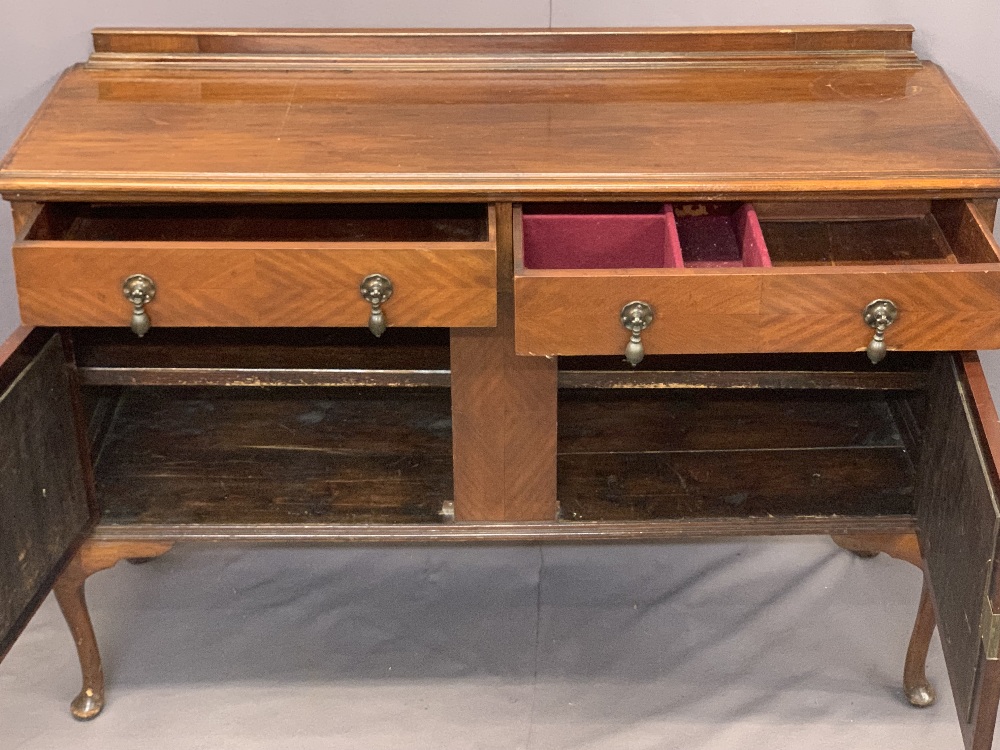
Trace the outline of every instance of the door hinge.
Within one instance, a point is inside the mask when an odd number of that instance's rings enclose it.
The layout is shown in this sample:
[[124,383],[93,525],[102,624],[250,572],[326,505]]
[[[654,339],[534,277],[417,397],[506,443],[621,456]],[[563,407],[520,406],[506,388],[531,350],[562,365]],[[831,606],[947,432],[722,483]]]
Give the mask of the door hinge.
[[987,660],[1000,660],[1000,614],[994,612],[992,603],[987,593],[984,598],[980,622],[980,635],[983,645],[983,649]]

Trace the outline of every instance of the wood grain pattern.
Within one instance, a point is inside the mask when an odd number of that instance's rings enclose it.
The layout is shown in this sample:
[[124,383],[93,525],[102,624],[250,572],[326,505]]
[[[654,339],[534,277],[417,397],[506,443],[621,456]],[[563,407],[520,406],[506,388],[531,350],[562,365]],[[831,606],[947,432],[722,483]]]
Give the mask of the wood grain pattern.
[[121,283],[132,273],[144,273],[157,283],[157,295],[147,310],[155,326],[366,326],[371,307],[359,296],[358,285],[367,274],[380,273],[392,279],[395,292],[384,308],[389,326],[492,326],[495,322],[496,251],[484,243],[454,246],[323,245],[292,247],[279,243],[96,243],[26,241],[15,246],[14,261],[23,321],[33,325],[64,326],[127,326],[132,308],[121,294]]
[[[636,299],[650,303],[659,315],[641,337],[649,354],[732,352],[827,352],[864,350],[873,333],[863,320],[862,310],[873,299],[891,298],[901,313],[885,337],[890,350],[938,350],[1000,347],[1000,252],[981,217],[970,202],[945,204],[958,219],[946,233],[958,263],[778,267],[767,269],[635,269],[616,271],[544,271],[516,268],[517,353],[540,355],[618,354],[629,338],[618,317],[622,306]],[[520,242],[515,249],[523,259]]]
[[449,387],[448,330],[433,328],[392,328],[376,340],[367,329],[326,328],[228,329],[153,329],[139,343],[128,329],[90,329],[74,331],[74,349],[79,377],[85,385],[157,385],[262,387],[267,386],[362,386]]
[[703,391],[654,394],[639,391],[598,394],[591,391],[571,391],[560,395],[559,453],[559,497],[563,518],[569,521],[649,520],[660,518],[742,518],[843,515],[904,515],[912,512],[913,469],[887,398],[879,393],[790,393]]
[[43,204],[31,202],[16,201],[11,203],[12,214],[15,236],[20,238],[25,231],[29,228],[43,208]]
[[98,525],[92,538],[101,540],[231,542],[268,544],[281,543],[309,544],[418,544],[575,543],[682,541],[708,541],[722,538],[752,536],[854,534],[911,534],[917,526],[913,515],[894,516],[829,516],[743,519],[725,518],[675,519],[592,523],[528,522],[472,522],[441,524],[307,524],[285,523],[271,525],[238,523],[222,524],[178,524]]
[[998,206],[998,201],[995,199],[984,199],[975,201],[976,208],[986,224],[991,229],[995,226]]
[[453,329],[451,335],[451,384],[454,433],[455,516],[457,521],[530,521],[555,519],[556,509],[556,423],[557,365],[553,359],[517,357],[514,348],[514,307],[512,283],[513,253],[513,216],[511,204],[497,205],[498,300],[499,314],[496,329]]
[[166,553],[173,545],[169,542],[111,542],[89,541],[83,544],[54,586],[54,593],[74,640],[82,672],[82,688],[71,704],[71,711],[74,717],[81,720],[88,720],[97,716],[103,708],[105,683],[101,657],[86,602],[85,593],[85,582],[90,575],[114,566],[123,559],[129,558],[146,560]]
[[[974,414],[985,462],[996,492],[997,468],[1000,464],[1000,421],[981,362],[976,352],[964,352],[959,355],[959,370],[964,380],[967,397]],[[992,747],[1000,698],[1000,661],[980,661],[974,687],[974,696],[968,721],[961,721],[963,735],[970,750],[988,750]],[[991,583],[987,591],[994,611],[1000,610],[1000,577],[996,573],[996,557],[994,557],[994,569]],[[967,495],[966,502],[972,502],[973,498]]]
[[76,363],[78,368],[143,368],[256,369],[279,368],[309,370],[363,368],[377,370],[448,370],[448,330],[433,328],[413,329],[399,328],[389,330],[378,340],[367,329],[327,328],[266,329],[254,328],[196,329],[152,329],[140,343],[129,330],[109,328],[75,329],[73,339]]
[[769,27],[566,29],[525,30],[401,29],[364,29],[346,30],[318,29],[158,29],[98,28],[93,30],[94,52],[124,55],[132,53],[243,53],[337,55],[360,53],[386,55],[419,53],[424,55],[506,53],[597,53],[779,51],[851,50],[858,51],[910,51],[913,27],[905,25],[875,25],[871,26],[819,26]]
[[275,526],[285,523],[346,524],[440,523],[442,507],[451,499],[451,429],[448,394],[442,390],[403,391],[366,389],[304,392],[298,389],[265,389],[126,388],[100,451],[96,474],[103,524],[234,524]]
[[933,598],[927,574],[919,548],[919,543],[915,534],[895,535],[832,536],[833,541],[843,548],[851,551],[861,557],[873,557],[882,551],[894,558],[908,562],[921,570],[923,581],[917,613],[907,650],[903,679],[905,693],[911,704],[918,707],[926,707],[936,702],[936,692],[926,673],[926,660],[936,626]]
[[[13,382],[5,383],[0,398],[0,433],[3,437],[3,448],[0,452],[0,513],[4,531],[0,538],[0,659],[4,656],[45,596],[92,523],[84,474],[79,459],[70,390],[61,341],[58,336],[46,336],[44,346],[30,357],[27,366],[20,366]],[[12,358],[0,362],[0,368],[6,369]]]
[[[963,628],[979,614],[964,599],[977,588],[991,536],[986,512],[996,469],[975,475],[976,431],[996,463],[1000,426],[974,359],[965,358],[968,400],[933,371],[926,414],[927,363],[914,358],[867,378],[846,356],[785,374],[774,354],[769,366],[670,364],[657,353],[856,351],[872,336],[859,314],[871,298],[891,296],[903,313],[888,335],[889,348],[928,349],[1000,345],[1000,258],[990,233],[1000,189],[1000,154],[943,73],[911,52],[912,28],[856,26],[679,30],[343,31],[287,30],[98,30],[90,62],[67,71],[0,166],[0,193],[15,202],[17,272],[26,322],[124,327],[130,314],[119,287],[130,273],[149,273],[160,285],[148,339],[123,346],[118,331],[78,338],[78,377],[116,386],[88,394],[104,510],[90,567],[112,564],[125,542],[156,553],[172,540],[397,543],[700,539],[741,534],[913,534],[920,514],[922,543],[940,579],[934,588],[967,741],[976,750],[988,748],[1000,695],[1000,666],[981,663]],[[525,273],[515,258],[512,200],[727,200],[765,199],[764,220],[840,224],[803,230],[777,269]],[[315,219],[372,200],[395,205],[398,215],[433,200],[473,206],[499,201],[500,222],[484,236],[403,235],[329,234]],[[385,309],[390,325],[451,327],[450,341],[408,339],[374,353],[355,339],[324,340],[312,326],[365,326],[368,311],[356,287],[372,271],[391,276],[397,291]],[[576,365],[518,353],[618,355],[626,340],[617,312],[632,299],[651,299],[658,319],[643,337],[651,357],[631,379],[613,365]],[[104,687],[82,595],[83,555],[68,575],[60,597],[89,672],[84,693]],[[30,441],[43,432],[24,419],[73,419],[36,392],[3,434]],[[442,384],[451,380],[451,398],[441,390],[197,388],[201,385]],[[40,334],[19,333],[16,344],[0,347],[0,389],[12,383]],[[76,455],[67,442],[45,469],[45,477]],[[234,337],[162,326],[232,326]],[[184,383],[186,388],[118,388],[123,383]],[[303,326],[261,333],[262,342],[239,340],[263,326]],[[558,383],[588,387],[564,395],[557,421]],[[19,481],[15,465],[0,472],[0,481]]]
[[47,333],[22,324],[5,340],[0,343],[0,389],[6,390],[14,381],[40,350],[47,337]]
[[[950,355],[942,355],[932,374],[927,421],[915,491],[921,551],[927,566],[945,658],[959,716],[969,747],[991,747],[993,727],[980,724],[979,713],[987,707],[976,708],[981,685],[980,674],[984,665],[979,628],[984,595],[995,600],[997,544],[1000,522],[994,479],[997,471],[985,449],[962,363]],[[975,376],[975,360],[966,360]],[[982,389],[983,380],[976,387]]]
[[[383,200],[505,200],[580,197],[745,197],[797,192],[840,195],[886,193],[996,196],[1000,191],[1000,155],[940,70],[928,62],[912,70],[854,69],[849,64],[818,66],[819,49],[809,64],[717,69],[688,62],[678,69],[647,70],[637,63],[624,70],[544,70],[544,62],[513,71],[326,71],[317,73],[262,70],[251,56],[243,70],[222,71],[73,68],[65,74],[0,169],[0,192],[9,199],[63,198],[245,197],[258,201],[306,196],[338,200],[378,194]],[[380,54],[377,35],[368,39],[375,58]],[[753,139],[746,138],[745,122],[753,121]]]

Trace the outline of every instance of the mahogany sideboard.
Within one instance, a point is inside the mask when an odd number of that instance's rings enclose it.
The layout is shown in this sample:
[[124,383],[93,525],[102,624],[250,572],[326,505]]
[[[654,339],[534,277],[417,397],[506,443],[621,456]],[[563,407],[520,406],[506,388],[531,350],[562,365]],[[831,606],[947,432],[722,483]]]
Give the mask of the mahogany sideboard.
[[1000,599],[997,565],[1000,424],[974,349],[1000,348],[1000,252],[992,232],[1000,189],[1000,154],[941,70],[912,53],[910,26],[494,31],[96,30],[90,60],[67,70],[0,166],[0,191],[13,207],[15,268],[23,326],[0,350],[0,656],[53,587],[77,643],[85,680],[73,715],[91,719],[104,705],[104,677],[83,594],[86,577],[125,559],[153,558],[179,542],[442,543],[707,539],[737,535],[828,534],[859,555],[885,552],[922,567],[926,579],[903,676],[908,697],[918,706],[934,700],[923,665],[933,629],[938,628],[967,747],[990,748],[1000,695]]

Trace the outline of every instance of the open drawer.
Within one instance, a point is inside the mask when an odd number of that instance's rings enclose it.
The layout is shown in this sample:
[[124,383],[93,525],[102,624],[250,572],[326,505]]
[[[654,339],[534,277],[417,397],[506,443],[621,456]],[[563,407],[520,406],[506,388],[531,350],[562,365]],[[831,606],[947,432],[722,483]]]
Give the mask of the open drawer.
[[[23,322],[51,326],[129,326],[134,307],[122,289],[127,279],[141,274],[155,286],[154,296],[139,308],[155,326],[365,326],[381,312],[384,322],[393,326],[493,326],[496,318],[496,232],[494,207],[483,204],[348,205],[160,204],[131,205],[66,203],[45,205],[17,238],[13,254]],[[376,285],[362,295],[362,281],[377,276]],[[141,281],[137,292],[140,296],[149,283]]]
[[[643,353],[847,352],[865,350],[873,339],[878,321],[865,317],[870,303],[889,299],[896,316],[884,331],[884,343],[889,350],[951,350],[1000,347],[1000,254],[989,225],[972,202],[957,200],[758,204],[755,212],[747,207],[622,204],[611,213],[603,204],[591,210],[583,203],[561,208],[514,207],[516,352],[525,355],[615,354],[624,352],[631,336],[626,305],[645,302],[638,339]],[[714,216],[722,239],[716,248],[712,233],[690,224]],[[576,231],[538,232],[536,224],[547,222],[580,225]],[[577,254],[574,242],[606,243],[603,255],[591,249]],[[636,234],[636,227],[649,218],[660,220],[664,228]],[[727,243],[737,249],[718,260],[712,255]],[[572,268],[574,254],[586,259]],[[590,232],[581,226],[584,219],[591,222]],[[686,241],[708,248],[688,248]]]

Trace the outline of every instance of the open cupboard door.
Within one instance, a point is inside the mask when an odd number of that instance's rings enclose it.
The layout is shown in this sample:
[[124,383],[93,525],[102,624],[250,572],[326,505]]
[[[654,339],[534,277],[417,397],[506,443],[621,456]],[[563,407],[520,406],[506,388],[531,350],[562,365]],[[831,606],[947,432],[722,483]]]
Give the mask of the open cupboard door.
[[930,578],[945,659],[965,742],[969,750],[990,750],[1000,694],[1000,600],[997,573],[1000,520],[997,493],[997,466],[1000,461],[1000,425],[978,357],[972,352],[939,356],[931,374],[927,417],[916,487],[916,498],[920,544]]
[[0,346],[0,660],[4,656],[48,592],[90,526],[97,510],[88,490],[77,431],[70,380],[60,335],[40,329],[21,329]]

